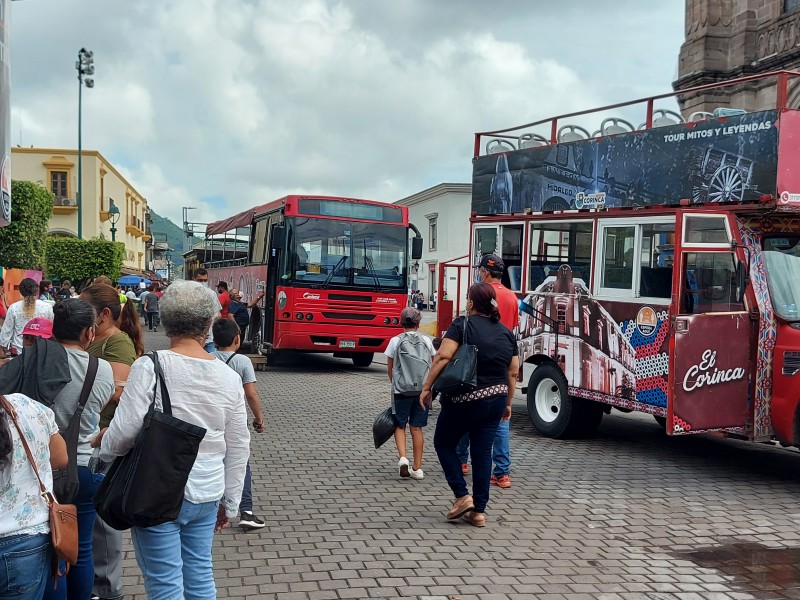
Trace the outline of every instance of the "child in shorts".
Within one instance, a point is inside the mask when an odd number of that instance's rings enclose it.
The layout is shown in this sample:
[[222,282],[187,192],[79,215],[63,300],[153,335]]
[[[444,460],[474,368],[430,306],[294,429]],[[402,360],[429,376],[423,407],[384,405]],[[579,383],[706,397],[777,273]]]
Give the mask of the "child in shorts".
[[[419,399],[421,388],[427,373],[419,370],[409,382],[408,372],[403,372],[403,365],[415,364],[419,359],[426,360],[428,371],[435,351],[429,338],[418,332],[421,316],[420,310],[408,306],[401,311],[400,322],[405,331],[391,339],[386,350],[388,377],[392,383],[394,416],[397,425],[394,435],[399,457],[398,466],[400,476],[420,480],[425,477],[421,466],[424,444],[422,428],[427,425],[428,409],[421,406]],[[409,465],[406,446],[406,428],[408,424],[411,433],[413,462]],[[399,355],[402,354],[414,354],[415,358],[408,362]]]

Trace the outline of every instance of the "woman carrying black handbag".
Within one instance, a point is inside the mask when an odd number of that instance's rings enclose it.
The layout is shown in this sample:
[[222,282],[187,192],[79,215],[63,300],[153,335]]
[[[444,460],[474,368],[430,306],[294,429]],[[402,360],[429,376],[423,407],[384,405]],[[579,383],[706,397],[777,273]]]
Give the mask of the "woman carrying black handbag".
[[[244,394],[240,377],[223,362],[203,350],[206,336],[219,307],[216,294],[197,282],[175,282],[168,288],[160,302],[162,324],[170,341],[170,350],[157,352],[157,357],[144,356],[134,362],[113,420],[94,443],[101,445],[100,459],[107,461],[141,450],[158,454],[158,448],[143,448],[137,441],[145,421],[181,420],[183,434],[191,427],[203,430],[202,441],[195,447],[181,502],[177,504],[177,518],[165,522],[161,516],[139,513],[131,530],[131,539],[149,598],[216,598],[212,564],[212,546],[214,533],[229,525],[228,519],[238,514],[249,451],[249,436]],[[147,503],[157,489],[173,491],[169,485],[176,478],[165,476],[161,480],[153,479],[152,486],[133,486],[125,492],[123,511]],[[178,456],[163,451],[175,460],[161,468],[162,472],[184,462],[188,451]],[[139,454],[143,462],[139,467],[155,464]],[[114,480],[113,464],[106,478]],[[163,383],[157,375],[157,368],[163,372]]]
[[[455,496],[453,507],[446,515],[451,521],[461,517],[477,527],[485,526],[485,511],[489,498],[492,457],[492,445],[499,423],[509,419],[519,365],[515,338],[511,331],[501,323],[494,289],[489,284],[477,283],[470,286],[467,304],[468,318],[460,317],[454,320],[443,339],[421,393],[420,402],[425,406],[430,405],[436,381],[446,369],[448,379],[452,379],[451,372],[456,373],[467,384],[455,393],[442,391],[441,407],[434,438],[434,446],[448,482]],[[459,441],[464,434],[469,434],[473,467],[473,495],[470,495],[456,450]],[[461,367],[471,356],[475,356],[475,373],[468,373]],[[452,385],[448,385],[447,390],[455,389]]]

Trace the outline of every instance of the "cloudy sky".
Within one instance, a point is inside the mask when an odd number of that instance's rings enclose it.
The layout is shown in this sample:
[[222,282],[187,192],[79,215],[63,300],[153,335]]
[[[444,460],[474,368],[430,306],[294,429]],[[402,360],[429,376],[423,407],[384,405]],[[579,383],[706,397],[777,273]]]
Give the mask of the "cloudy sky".
[[83,45],[96,53],[96,87],[84,93],[84,147],[99,150],[127,176],[157,212],[180,222],[182,206],[196,206],[195,220],[213,220],[290,193],[319,193],[393,201],[441,182],[468,182],[471,178],[472,132],[506,127],[562,113],[668,91],[676,74],[678,51],[683,39],[683,0],[397,0],[27,0],[12,3],[12,146],[77,147],[77,105],[76,54]]

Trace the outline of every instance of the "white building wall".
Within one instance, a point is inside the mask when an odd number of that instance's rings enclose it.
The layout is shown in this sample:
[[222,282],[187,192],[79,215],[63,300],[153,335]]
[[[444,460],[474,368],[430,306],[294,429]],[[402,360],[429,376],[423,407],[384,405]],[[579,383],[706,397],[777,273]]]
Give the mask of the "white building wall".
[[[416,274],[412,271],[412,287],[420,290],[424,293],[427,300],[438,288],[439,264],[469,254],[469,221],[471,205],[471,184],[450,184],[444,183],[397,201],[396,204],[408,206],[410,220],[420,231],[424,239],[423,255]],[[471,275],[466,268],[461,270],[461,289],[458,288],[458,269],[448,268],[445,274],[447,299],[454,300],[465,297]],[[437,231],[435,248],[431,247],[430,222],[435,217]],[[456,262],[464,265],[468,264],[468,258]]]

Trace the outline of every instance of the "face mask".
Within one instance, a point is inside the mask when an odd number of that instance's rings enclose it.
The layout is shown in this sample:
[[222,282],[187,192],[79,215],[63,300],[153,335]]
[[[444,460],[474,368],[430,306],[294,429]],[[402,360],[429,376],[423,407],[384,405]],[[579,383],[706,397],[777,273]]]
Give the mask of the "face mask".
[[481,273],[479,269],[477,272],[476,279],[477,284],[482,282]]

